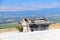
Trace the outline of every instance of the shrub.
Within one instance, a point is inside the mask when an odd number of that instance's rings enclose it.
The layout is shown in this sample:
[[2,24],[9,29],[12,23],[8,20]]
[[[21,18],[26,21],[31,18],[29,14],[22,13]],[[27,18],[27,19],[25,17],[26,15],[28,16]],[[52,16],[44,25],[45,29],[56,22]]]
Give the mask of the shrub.
[[19,31],[19,32],[23,32],[23,27],[22,26],[18,26],[17,24],[16,29],[20,30]]

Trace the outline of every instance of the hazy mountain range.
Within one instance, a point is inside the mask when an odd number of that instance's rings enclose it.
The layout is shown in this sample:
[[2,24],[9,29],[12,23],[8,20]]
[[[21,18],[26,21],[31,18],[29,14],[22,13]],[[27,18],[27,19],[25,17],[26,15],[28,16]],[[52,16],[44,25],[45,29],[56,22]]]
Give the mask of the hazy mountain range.
[[44,9],[40,9],[35,11],[28,10],[30,11],[25,10],[27,11],[14,11],[6,12],[8,11],[4,12],[0,12],[0,21],[10,20],[14,20],[16,22],[17,20],[18,22],[20,18],[25,17],[30,17],[28,18],[35,17],[43,17],[48,19],[53,22],[60,22],[60,8],[42,8]]

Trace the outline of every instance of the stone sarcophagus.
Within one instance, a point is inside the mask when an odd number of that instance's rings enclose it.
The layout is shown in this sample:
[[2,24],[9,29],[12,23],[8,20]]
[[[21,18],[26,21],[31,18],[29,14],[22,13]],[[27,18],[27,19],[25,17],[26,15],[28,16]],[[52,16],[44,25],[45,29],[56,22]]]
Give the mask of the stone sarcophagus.
[[51,23],[46,19],[42,18],[22,18],[24,19],[20,20],[19,24],[20,26],[18,27],[23,27],[23,31],[27,31],[25,32],[32,31],[36,31],[48,29],[48,28]]

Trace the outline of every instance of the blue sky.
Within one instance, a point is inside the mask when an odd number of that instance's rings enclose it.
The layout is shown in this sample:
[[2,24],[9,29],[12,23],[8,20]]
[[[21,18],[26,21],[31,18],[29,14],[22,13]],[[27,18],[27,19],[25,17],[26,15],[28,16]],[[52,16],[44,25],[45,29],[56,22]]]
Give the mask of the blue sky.
[[43,8],[60,8],[60,0],[0,0],[0,11],[18,11],[31,10],[37,10]]

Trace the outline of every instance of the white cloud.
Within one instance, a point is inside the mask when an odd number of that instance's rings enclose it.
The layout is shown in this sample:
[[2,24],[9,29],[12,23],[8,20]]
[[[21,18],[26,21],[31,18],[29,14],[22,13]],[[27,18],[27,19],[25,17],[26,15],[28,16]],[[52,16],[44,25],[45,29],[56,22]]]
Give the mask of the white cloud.
[[10,5],[8,6],[4,5],[0,6],[0,11],[18,11],[31,10],[37,10],[43,8],[60,8],[60,3],[56,3],[48,4],[36,3],[27,3],[29,4],[25,3],[21,3],[20,5],[16,4],[17,5]]

